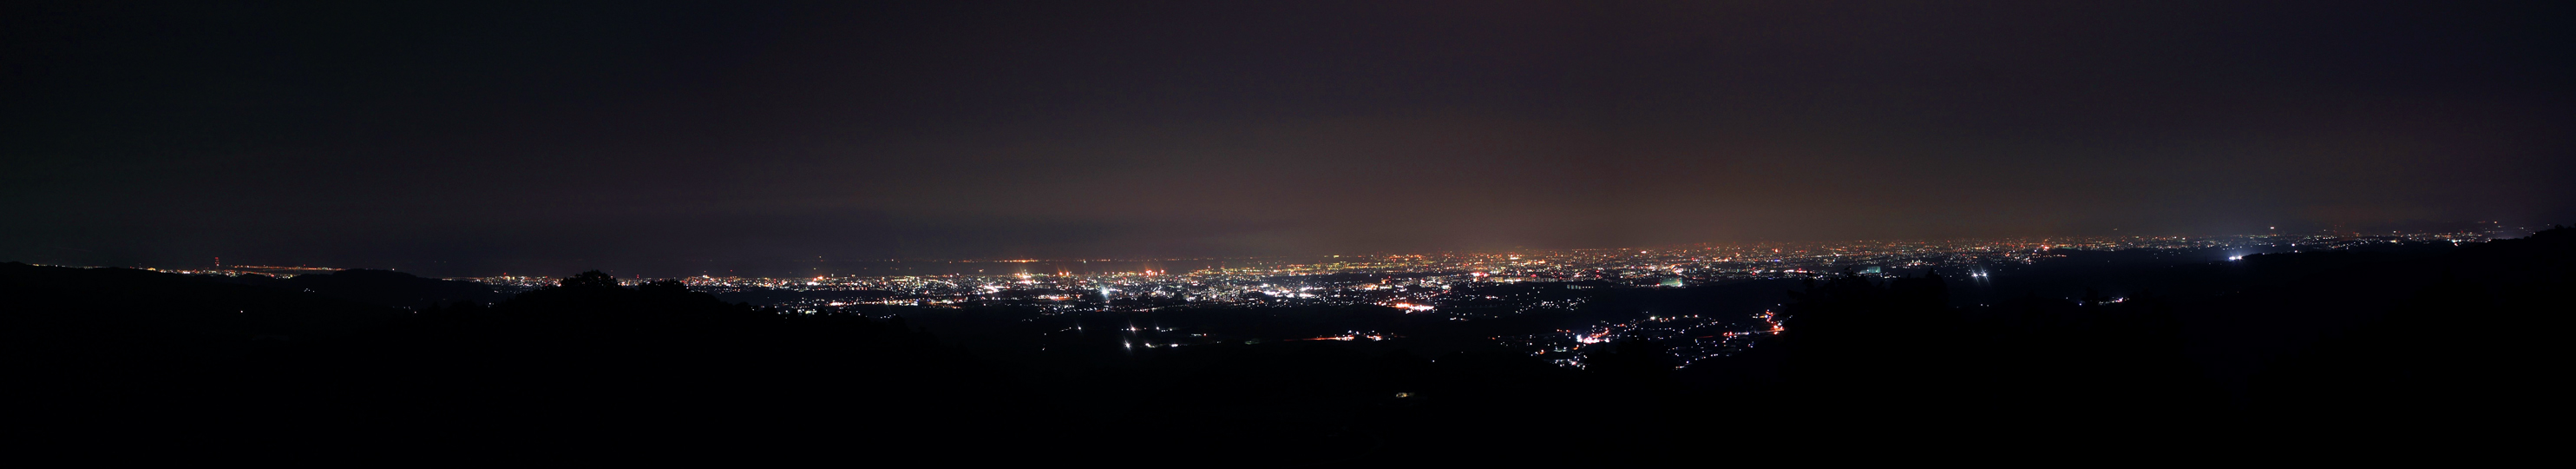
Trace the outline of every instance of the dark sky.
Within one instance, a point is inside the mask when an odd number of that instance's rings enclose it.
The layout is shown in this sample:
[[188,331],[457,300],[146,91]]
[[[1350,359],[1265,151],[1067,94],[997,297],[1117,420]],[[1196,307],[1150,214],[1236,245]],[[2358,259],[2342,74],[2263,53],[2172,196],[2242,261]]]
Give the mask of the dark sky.
[[400,268],[445,275],[600,268],[664,275],[805,259],[1254,255],[1531,247],[1608,247],[1693,242],[2069,234],[2250,232],[2268,226],[2377,228],[2490,220],[2576,222],[2574,16],[2549,2],[2048,2],[1175,2],[1170,4],[921,2],[778,4],[327,2],[304,4],[199,2],[161,7],[14,3],[1,11],[0,260],[85,264],[200,265],[210,261]]

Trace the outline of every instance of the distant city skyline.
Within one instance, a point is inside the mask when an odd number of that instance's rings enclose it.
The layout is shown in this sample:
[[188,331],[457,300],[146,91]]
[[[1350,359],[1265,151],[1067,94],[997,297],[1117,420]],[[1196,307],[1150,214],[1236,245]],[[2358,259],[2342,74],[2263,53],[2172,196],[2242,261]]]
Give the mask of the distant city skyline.
[[2062,248],[2101,249],[2105,246],[2147,247],[2222,241],[2297,237],[2340,242],[2375,239],[2452,239],[2480,241],[2521,236],[2541,227],[2525,227],[2487,221],[2482,229],[2370,232],[2269,230],[2236,234],[1989,237],[1724,243],[1716,242],[1617,247],[1527,248],[1480,250],[1390,251],[1363,253],[1149,258],[1129,257],[1038,259],[943,258],[834,258],[819,255],[808,259],[755,260],[733,264],[701,263],[717,267],[687,271],[663,267],[675,262],[611,264],[594,263],[544,268],[527,267],[465,271],[434,264],[424,268],[407,266],[234,263],[230,265],[175,263],[145,264],[56,264],[86,267],[133,267],[173,271],[258,272],[289,275],[345,269],[393,270],[440,278],[515,277],[542,279],[566,276],[582,271],[601,270],[626,279],[684,278],[711,276],[734,278],[799,278],[812,275],[843,277],[884,277],[914,275],[1119,275],[1150,271],[1170,275],[1217,269],[1304,264],[1339,264],[1377,258],[1471,258],[1483,256],[1546,256],[1591,253],[1652,252],[1659,256],[1673,253],[1772,248],[1831,249],[1894,246],[2057,245]]

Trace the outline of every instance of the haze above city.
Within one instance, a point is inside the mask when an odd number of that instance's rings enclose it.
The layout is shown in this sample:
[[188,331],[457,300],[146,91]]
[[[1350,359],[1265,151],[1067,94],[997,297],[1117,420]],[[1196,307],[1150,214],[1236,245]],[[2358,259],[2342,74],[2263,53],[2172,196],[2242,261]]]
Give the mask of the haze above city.
[[2573,214],[2569,32],[2547,6],[2198,2],[2032,2],[1979,7],[1865,4],[1440,3],[1132,4],[1083,3],[998,8],[969,5],[572,6],[329,5],[297,9],[208,4],[142,10],[82,3],[10,8],[0,136],[0,259],[69,265],[208,266],[219,256],[240,263],[388,268],[446,276],[603,269],[671,275],[838,260],[1191,258],[1601,248],[1690,244],[2005,237],[2466,231],[2496,220],[2534,227]]

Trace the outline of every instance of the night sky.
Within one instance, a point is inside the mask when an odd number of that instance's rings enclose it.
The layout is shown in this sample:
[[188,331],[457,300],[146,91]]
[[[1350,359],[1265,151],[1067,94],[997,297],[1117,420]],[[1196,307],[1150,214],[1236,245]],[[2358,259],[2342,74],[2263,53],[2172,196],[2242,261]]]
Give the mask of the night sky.
[[166,6],[10,5],[0,19],[0,261],[173,267],[241,263],[397,268],[437,275],[609,270],[666,276],[815,259],[1226,256],[1977,236],[2250,233],[2269,227],[2354,230],[2575,221],[2576,17],[2551,2],[2057,2],[1229,2],[1012,4],[971,2],[674,5],[619,2],[462,6],[463,2],[192,3]]

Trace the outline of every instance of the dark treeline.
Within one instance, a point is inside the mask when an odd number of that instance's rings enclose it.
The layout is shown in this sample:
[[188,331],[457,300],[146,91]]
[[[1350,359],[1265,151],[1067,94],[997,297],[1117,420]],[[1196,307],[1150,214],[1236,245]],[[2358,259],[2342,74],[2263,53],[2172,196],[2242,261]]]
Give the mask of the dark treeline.
[[[689,452],[1076,463],[1283,465],[1398,463],[1633,461],[1672,454],[1725,461],[1800,456],[1888,457],[1859,449],[2023,455],[2081,448],[2168,456],[2461,436],[2500,416],[2529,415],[2551,396],[2548,338],[2576,256],[2576,231],[2563,229],[2458,249],[2256,255],[2232,264],[2156,267],[2172,290],[1954,305],[1958,279],[1938,270],[1888,281],[1846,275],[1815,278],[1796,288],[1783,310],[1788,330],[1739,355],[1677,369],[1653,343],[1621,341],[1590,352],[1590,368],[1569,370],[1503,349],[1360,342],[1223,343],[1129,351],[1076,335],[1015,353],[969,348],[975,331],[1025,327],[1001,314],[990,318],[784,314],[659,282],[629,288],[594,272],[516,296],[390,272],[349,272],[274,280],[0,264],[12,386],[27,396],[11,420],[81,443],[301,453],[360,448],[468,458],[516,452],[641,456]],[[1354,321],[1392,330],[1425,330],[1416,318],[1312,310],[1315,331]],[[1292,314],[1260,309],[1085,317],[1100,329],[1191,314]],[[1682,312],[1719,297],[1680,291],[1629,305]]]
[[2504,445],[2537,437],[2495,424],[2548,409],[2557,388],[2540,370],[2552,369],[2555,319],[2576,282],[2563,267],[2576,261],[2576,229],[2558,228],[2527,237],[2462,248],[2403,247],[2392,249],[2252,255],[2236,263],[2140,267],[2126,274],[2134,284],[2168,287],[2181,295],[2141,288],[2117,299],[2094,290],[2073,298],[2025,296],[1969,307],[1951,307],[1952,280],[1933,273],[1881,283],[1850,275],[1812,281],[1786,309],[1789,331],[1747,354],[1685,371],[1681,380],[1722,394],[1770,396],[1785,405],[1780,428],[1811,441],[1869,440],[1966,448],[2003,441],[2029,448],[2113,448],[2178,456],[2220,451],[2325,451],[2360,458]]

